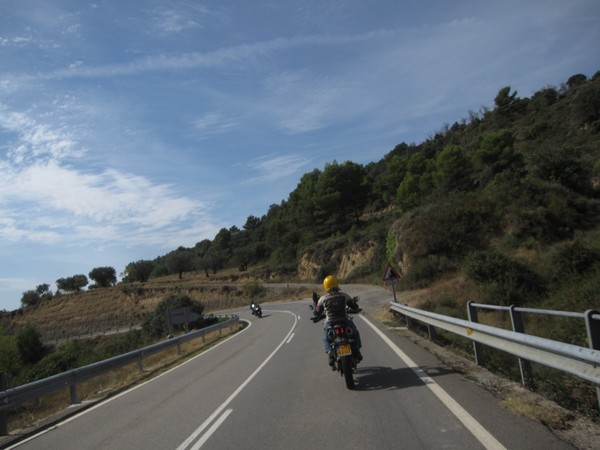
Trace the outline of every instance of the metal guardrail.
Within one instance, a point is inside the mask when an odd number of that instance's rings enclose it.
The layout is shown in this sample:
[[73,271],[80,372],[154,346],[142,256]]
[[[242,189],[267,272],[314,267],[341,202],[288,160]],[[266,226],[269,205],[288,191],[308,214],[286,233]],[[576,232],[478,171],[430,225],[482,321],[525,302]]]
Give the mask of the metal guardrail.
[[[506,330],[478,323],[472,320],[464,320],[426,311],[400,304],[396,302],[390,302],[390,309],[406,316],[424,323],[431,327],[443,329],[471,340],[475,343],[489,346],[511,354],[528,361],[535,362],[571,374],[600,386],[600,349],[583,347],[526,334],[522,332]],[[600,316],[596,311],[589,311],[582,314],[594,320]],[[594,329],[597,335],[600,321]],[[590,347],[598,343],[590,342]],[[535,310],[539,313],[544,310]]]
[[107,372],[136,362],[140,371],[143,371],[143,358],[176,346],[179,354],[181,351],[181,344],[204,336],[215,331],[220,331],[229,327],[233,328],[239,321],[239,316],[233,315],[226,321],[192,332],[108,359],[77,368],[43,379],[39,380],[0,392],[0,435],[7,435],[6,412],[12,407],[64,388],[69,387],[71,405],[80,403],[77,393],[77,385],[83,382]]
[[[513,332],[526,333],[523,320],[523,313],[536,315],[557,316],[573,319],[581,319],[585,321],[588,340],[589,348],[596,350],[600,350],[600,314],[594,310],[587,310],[585,313],[564,311],[539,309],[519,307],[513,305],[507,306],[480,304],[470,301],[467,304],[467,309],[468,319],[473,322],[478,322],[478,310],[482,309],[509,312]],[[535,384],[531,367],[530,362],[524,358],[519,358],[519,366],[521,374],[522,384],[531,390],[535,389]],[[480,343],[474,342],[473,345],[476,363],[482,366],[484,358],[483,350]],[[600,400],[600,389],[597,396]]]

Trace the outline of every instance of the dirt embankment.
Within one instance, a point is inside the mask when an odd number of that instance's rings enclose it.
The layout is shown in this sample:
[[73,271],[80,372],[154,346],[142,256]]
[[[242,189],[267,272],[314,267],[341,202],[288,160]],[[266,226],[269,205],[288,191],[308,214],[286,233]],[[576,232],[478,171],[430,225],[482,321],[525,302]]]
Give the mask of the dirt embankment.
[[147,314],[152,313],[160,302],[171,295],[185,295],[203,304],[205,313],[248,305],[251,298],[256,298],[261,302],[310,297],[312,288],[291,284],[259,284],[259,291],[248,289],[248,280],[235,280],[230,283],[226,277],[219,279],[195,275],[182,280],[165,278],[158,281],[131,284],[55,296],[54,298],[41,301],[38,305],[7,313],[0,318],[0,323],[7,333],[12,333],[28,323],[34,325],[41,334],[44,341],[50,341],[122,328],[130,328],[141,324]]

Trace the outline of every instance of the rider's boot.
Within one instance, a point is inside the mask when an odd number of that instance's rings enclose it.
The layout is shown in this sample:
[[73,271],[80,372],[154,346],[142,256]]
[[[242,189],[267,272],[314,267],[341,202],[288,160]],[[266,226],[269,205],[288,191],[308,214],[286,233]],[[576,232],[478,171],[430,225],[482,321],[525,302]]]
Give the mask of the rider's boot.
[[363,361],[362,360],[363,358],[361,352],[359,348],[355,348],[354,351],[354,356],[357,362]]
[[335,370],[335,358],[333,352],[328,352],[328,363],[332,370]]

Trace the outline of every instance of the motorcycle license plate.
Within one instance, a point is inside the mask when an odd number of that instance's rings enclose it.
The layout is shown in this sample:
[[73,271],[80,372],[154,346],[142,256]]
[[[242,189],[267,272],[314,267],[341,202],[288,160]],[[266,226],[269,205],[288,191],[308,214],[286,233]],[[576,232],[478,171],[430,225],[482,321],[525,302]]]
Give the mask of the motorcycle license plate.
[[337,352],[340,357],[343,356],[347,356],[352,354],[351,346],[348,344],[341,344],[343,345],[339,345]]

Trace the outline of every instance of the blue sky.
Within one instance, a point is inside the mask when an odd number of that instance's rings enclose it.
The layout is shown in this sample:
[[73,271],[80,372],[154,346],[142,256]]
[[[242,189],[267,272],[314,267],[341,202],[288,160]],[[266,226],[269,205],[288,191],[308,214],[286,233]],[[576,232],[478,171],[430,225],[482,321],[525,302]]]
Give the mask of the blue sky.
[[379,160],[400,142],[420,143],[444,127],[492,105],[496,93],[507,84],[523,98],[546,86],[558,87],[572,75],[582,73],[590,77],[600,68],[600,10],[597,0],[282,0],[154,1],[0,0],[0,309],[17,309],[23,292],[47,282],[54,292],[56,279],[89,272],[93,267],[112,266],[120,274],[128,262],[158,257],[176,248],[214,237],[221,227],[242,226],[249,215],[262,216],[270,206],[286,199],[303,174],[334,160],[367,163]]

